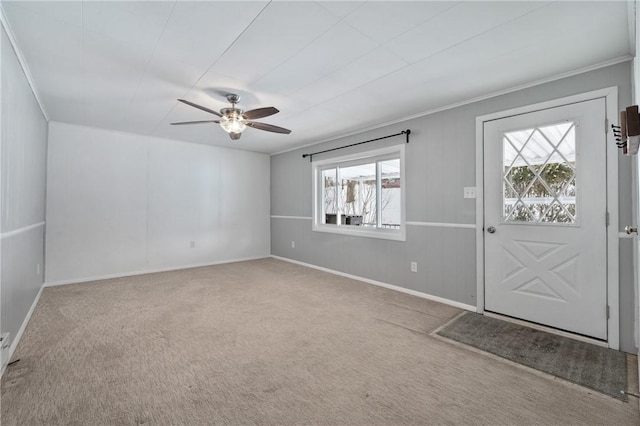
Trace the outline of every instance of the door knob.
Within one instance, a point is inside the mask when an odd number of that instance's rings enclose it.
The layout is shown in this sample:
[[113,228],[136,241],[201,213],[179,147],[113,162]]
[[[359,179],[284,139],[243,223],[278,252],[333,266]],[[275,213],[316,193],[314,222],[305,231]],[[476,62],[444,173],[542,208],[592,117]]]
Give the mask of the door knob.
[[637,234],[638,232],[638,228],[637,226],[633,226],[627,225],[629,226],[625,226],[625,230],[626,234],[630,234],[629,235],[633,234]]
[[496,228],[492,226],[490,226],[487,228],[487,232],[492,234],[496,232]]

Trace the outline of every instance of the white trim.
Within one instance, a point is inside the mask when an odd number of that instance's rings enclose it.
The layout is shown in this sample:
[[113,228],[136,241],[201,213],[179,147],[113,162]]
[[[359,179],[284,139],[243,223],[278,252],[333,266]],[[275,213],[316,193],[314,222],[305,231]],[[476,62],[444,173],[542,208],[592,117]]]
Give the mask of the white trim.
[[476,118],[476,192],[476,277],[477,287],[476,294],[477,312],[483,314],[484,312],[484,302],[485,298],[484,285],[484,211],[484,118],[481,116]]
[[571,71],[559,74],[532,82],[509,88],[455,103],[435,108],[409,116],[389,121],[370,127],[364,128],[347,133],[343,135],[320,140],[269,154],[270,155],[277,155],[305,148],[319,144],[344,138],[379,129],[388,126],[403,123],[407,121],[478,102],[529,88],[548,83],[581,74],[633,60],[632,55],[625,55],[620,57]]
[[265,256],[259,256],[226,260],[199,264],[195,264],[180,266],[163,268],[151,269],[136,271],[98,276],[94,276],[67,280],[62,280],[50,282],[46,282],[42,285],[45,287],[52,287],[62,285],[84,283],[102,280],[135,276],[155,273],[181,270],[202,267],[239,262],[268,258],[269,254]]
[[274,255],[271,255],[272,258],[319,270],[340,276],[385,288],[441,303],[461,309],[473,312],[476,312],[476,307],[474,306],[444,298],[386,283],[346,273],[315,265],[287,258]]
[[45,225],[45,222],[41,222],[36,224],[31,225],[11,231],[4,233],[0,234],[0,239],[3,239],[11,237],[28,231]]
[[[619,151],[614,142],[612,132],[606,129],[607,181],[607,210],[609,214],[609,223],[607,229],[607,285],[608,289],[607,304],[609,308],[608,331],[608,342],[611,349],[620,350],[620,312],[619,289],[619,240],[618,236],[619,226],[619,199],[618,195],[619,187],[618,177],[619,159],[618,161]],[[618,122],[618,87],[613,87],[605,95],[606,113],[609,124]]]
[[[7,48],[2,46],[1,39],[0,42],[0,94],[4,93],[4,89],[2,85],[3,77],[2,69],[5,68],[2,62],[3,50]],[[5,369],[5,359],[2,355],[2,349],[0,346],[0,379]],[[2,265],[0,260],[0,320],[1,318],[2,294],[1,288],[2,286]],[[2,126],[2,120],[0,119],[0,143],[1,145],[3,131]],[[2,10],[2,6],[0,3],[0,20],[4,20]],[[2,173],[0,173],[0,188],[2,185]],[[2,116],[2,108],[1,106],[2,102],[0,102],[0,117]],[[1,324],[1,320],[0,321],[0,333],[4,333]],[[0,164],[2,164],[2,159],[1,148],[0,151]],[[2,211],[2,201],[0,196],[0,211]],[[2,258],[1,248],[2,244],[0,244],[0,259]],[[6,361],[8,362],[11,358],[7,355]],[[0,222],[0,234],[2,230],[2,226]],[[11,349],[8,350],[11,352]]]
[[2,5],[0,3],[0,22],[5,31],[20,65],[25,76],[42,114],[47,122],[49,122],[49,117],[46,111],[33,79],[29,68],[23,54],[16,41],[15,36],[5,15]]
[[298,216],[287,216],[271,215],[271,218],[274,219],[287,219],[306,220],[310,220],[314,219],[312,217]]
[[355,226],[344,225],[340,226],[329,224],[312,225],[312,232],[318,232],[352,236],[396,241],[406,242],[406,227],[402,227],[399,229],[391,229]]
[[477,224],[446,223],[428,222],[407,221],[406,224],[412,226],[435,227],[457,228],[470,229],[475,229]]
[[[25,318],[22,323],[20,328],[13,339],[10,346],[9,353],[7,358],[7,362],[10,361],[15,351],[28,324],[35,309],[45,286],[46,285],[42,284]],[[5,365],[0,366],[0,378],[4,373],[8,364],[3,364]]]
[[[485,122],[538,111],[591,100],[601,98],[605,98],[613,92],[617,93],[617,86],[615,86],[560,98],[529,105],[492,113],[476,117],[476,124]],[[619,120],[616,114],[610,122],[615,123]],[[607,113],[609,112],[607,108]]]
[[[476,117],[476,221],[477,225],[476,233],[477,293],[478,313],[484,313],[484,208],[483,204],[484,196],[483,127],[485,122],[560,106],[601,98],[605,98],[606,108],[606,115],[610,123],[617,123],[618,95],[618,88],[616,86],[543,102]],[[618,193],[618,151],[611,138],[611,132],[606,130],[607,204],[610,221],[607,231],[607,303],[610,308],[610,315],[607,325],[608,346],[618,351],[620,343],[619,329],[620,325],[619,312],[619,246]]]

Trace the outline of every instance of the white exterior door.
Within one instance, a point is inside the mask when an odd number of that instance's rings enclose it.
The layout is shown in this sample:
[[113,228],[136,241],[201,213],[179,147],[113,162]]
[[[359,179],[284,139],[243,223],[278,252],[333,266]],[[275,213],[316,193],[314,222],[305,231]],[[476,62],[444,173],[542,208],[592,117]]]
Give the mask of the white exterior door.
[[602,98],[484,122],[484,187],[485,310],[605,340],[607,336],[607,287],[606,168],[605,100]]

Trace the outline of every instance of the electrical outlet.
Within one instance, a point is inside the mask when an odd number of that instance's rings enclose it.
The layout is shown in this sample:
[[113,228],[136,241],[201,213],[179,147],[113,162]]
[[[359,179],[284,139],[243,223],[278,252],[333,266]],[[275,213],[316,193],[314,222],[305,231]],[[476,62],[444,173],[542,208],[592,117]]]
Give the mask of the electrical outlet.
[[190,248],[195,248],[195,243],[196,245],[195,241],[191,241],[190,244]]
[[410,265],[412,266],[410,266],[411,268],[411,272],[417,272],[417,262],[413,261],[412,261]]
[[291,248],[295,248],[295,241],[291,241]]
[[476,187],[464,187],[464,198],[476,198]]

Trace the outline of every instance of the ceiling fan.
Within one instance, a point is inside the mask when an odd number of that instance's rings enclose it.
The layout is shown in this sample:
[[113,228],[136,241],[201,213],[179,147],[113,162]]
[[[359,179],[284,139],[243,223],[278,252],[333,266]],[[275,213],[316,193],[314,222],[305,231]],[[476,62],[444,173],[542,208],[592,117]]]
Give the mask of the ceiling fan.
[[226,99],[232,104],[231,108],[224,108],[217,112],[213,110],[183,99],[178,99],[180,102],[220,117],[220,120],[207,120],[183,122],[169,123],[172,125],[187,125],[192,124],[215,123],[219,124],[230,136],[231,140],[236,140],[240,139],[241,133],[248,126],[256,129],[283,134],[290,134],[291,130],[276,126],[264,123],[252,121],[252,120],[267,117],[275,114],[280,111],[274,107],[267,107],[250,110],[246,112],[236,106],[240,99],[240,96],[236,94],[227,94]]

